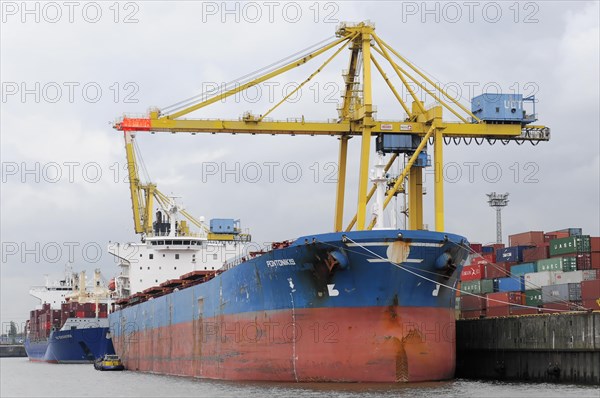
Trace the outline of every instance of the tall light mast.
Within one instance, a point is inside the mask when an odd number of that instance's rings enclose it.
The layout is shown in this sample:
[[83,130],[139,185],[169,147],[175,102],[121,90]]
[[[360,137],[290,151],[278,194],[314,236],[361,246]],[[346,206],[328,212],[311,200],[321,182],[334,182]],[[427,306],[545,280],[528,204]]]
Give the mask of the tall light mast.
[[496,210],[496,243],[502,243],[502,231],[501,214],[502,208],[506,207],[509,201],[508,199],[509,193],[499,194],[492,192],[493,193],[487,194],[488,198],[488,204]]

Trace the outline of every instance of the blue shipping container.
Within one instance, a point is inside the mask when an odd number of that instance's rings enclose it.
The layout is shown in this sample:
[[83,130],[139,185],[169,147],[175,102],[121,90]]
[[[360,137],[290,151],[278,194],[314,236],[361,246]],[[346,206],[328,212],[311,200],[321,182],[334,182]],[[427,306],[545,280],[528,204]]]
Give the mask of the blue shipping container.
[[486,121],[523,121],[525,118],[525,113],[523,105],[523,98],[522,94],[500,94],[486,93],[473,98],[471,102],[472,113],[479,118]]
[[494,248],[491,246],[482,246],[482,254],[487,254],[492,253],[494,252]]
[[496,250],[496,262],[522,262],[523,258],[523,250],[533,246],[513,246],[500,249]]
[[213,233],[226,233],[231,234],[235,232],[235,219],[210,219],[210,231]]
[[418,136],[410,134],[381,134],[377,137],[376,144],[376,150],[386,153],[401,153],[414,151],[418,146],[420,142],[420,138]]
[[524,277],[520,276],[519,277],[499,278],[498,281],[498,292],[524,291],[525,291],[524,281]]
[[510,272],[512,277],[513,276],[522,276],[527,273],[532,273],[537,272],[537,264],[532,262],[528,263],[525,263],[512,266]]

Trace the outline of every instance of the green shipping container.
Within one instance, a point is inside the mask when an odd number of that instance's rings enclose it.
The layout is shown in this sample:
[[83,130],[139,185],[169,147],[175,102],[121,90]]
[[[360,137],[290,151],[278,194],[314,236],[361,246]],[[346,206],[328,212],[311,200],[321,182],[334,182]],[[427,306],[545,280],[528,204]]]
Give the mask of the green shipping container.
[[538,260],[537,262],[537,272],[550,271],[563,271],[563,258],[551,258],[549,259]]
[[474,294],[491,293],[494,291],[493,286],[493,280],[475,280],[471,281],[461,281],[461,290]]
[[493,280],[489,279],[485,279],[480,281],[481,283],[481,292],[482,294],[489,293],[493,293],[494,291],[494,284]]
[[587,253],[591,251],[590,236],[588,235],[581,235],[579,236],[572,236],[564,238],[551,240],[549,250],[550,256],[554,256],[566,254],[583,253]]
[[543,304],[542,297],[542,289],[532,289],[534,290],[529,290],[525,291],[525,304],[529,306],[535,306],[533,307],[539,306]]
[[564,257],[562,258],[563,262],[563,267],[562,271],[566,272],[575,271],[577,270],[577,258],[575,257]]

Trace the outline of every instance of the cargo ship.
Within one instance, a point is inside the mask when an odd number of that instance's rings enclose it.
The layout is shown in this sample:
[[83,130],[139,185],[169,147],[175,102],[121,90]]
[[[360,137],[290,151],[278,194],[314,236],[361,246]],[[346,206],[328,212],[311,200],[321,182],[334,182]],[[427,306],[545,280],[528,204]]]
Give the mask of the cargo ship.
[[109,354],[115,354],[108,325],[108,314],[110,291],[103,286],[99,269],[95,271],[94,286],[86,287],[85,271],[77,274],[67,268],[64,279],[51,284],[47,283],[42,287],[33,287],[29,293],[40,300],[40,306],[30,312],[30,318],[26,325],[27,335],[25,341],[25,350],[30,361],[54,363],[92,363],[97,358]]
[[[516,94],[497,94],[473,98],[470,110],[441,89],[438,96],[422,85],[416,77],[398,67],[398,63],[421,76],[427,76],[376,35],[374,25],[369,22],[340,25],[329,43],[321,42],[232,83],[161,109],[153,108],[144,116],[122,116],[112,126],[124,136],[135,232],[141,236],[141,243],[109,245],[109,251],[119,259],[121,272],[117,279],[117,291],[123,293],[109,319],[116,351],[127,369],[166,374],[232,380],[371,382],[409,382],[451,379],[455,368],[455,291],[459,274],[471,250],[465,237],[445,232],[442,171],[444,141],[465,142],[549,141],[549,127],[529,125],[537,120],[534,98]],[[142,182],[137,172],[135,135],[160,132],[326,136],[339,138],[339,157],[333,229],[263,246],[255,246],[234,219],[212,219],[209,225],[191,216],[171,198],[161,193],[154,182]],[[237,119],[188,119],[185,115],[225,99],[304,64],[337,46],[337,50],[301,84],[307,83],[344,49],[350,49],[349,68],[343,72],[344,91],[337,118],[313,123],[303,116],[279,121],[265,118],[303,85],[262,114],[245,113]],[[355,136],[361,143],[356,215],[345,229],[343,225],[348,141]],[[400,120],[376,120],[376,107],[372,102],[372,63],[404,110]],[[429,231],[423,220],[423,169],[434,164],[435,231]],[[412,97],[412,104],[406,104],[374,57],[376,52],[388,61]],[[411,81],[426,91],[435,105],[427,106],[414,92]],[[409,202],[402,210],[386,206],[400,193]],[[370,162],[371,142],[375,137],[378,160]],[[397,209],[406,215],[404,228],[397,228]],[[442,121],[444,109],[459,117],[455,121]],[[433,147],[433,164],[427,151],[429,142]],[[192,224],[200,229],[197,234],[189,231]],[[155,202],[159,209],[154,222]],[[533,114],[524,107],[533,105]]]
[[459,267],[467,256],[466,240],[460,236],[425,231],[375,230],[303,236],[292,242],[281,242],[277,248],[240,262],[227,262],[219,271],[196,271],[120,302],[122,308],[110,315],[113,342],[127,369],[167,374],[234,380],[321,381],[366,381],[389,382],[448,379],[453,377],[455,353],[453,291],[445,287],[456,284]]
[[[111,244],[108,251],[118,258],[122,273],[116,278],[116,291],[125,293],[109,317],[114,348],[127,369],[166,374],[230,380],[403,382],[448,379],[453,377],[455,364],[454,313],[455,287],[462,266],[469,254],[469,242],[463,236],[429,231],[414,231],[382,227],[373,230],[309,235],[294,240],[274,243],[266,250],[251,250],[250,234],[242,232],[238,219],[212,219],[208,225],[199,220],[192,222],[200,227],[200,233],[191,233],[181,216],[187,213],[171,198],[165,198],[164,205],[141,243]],[[386,189],[387,180],[381,178],[383,165],[380,161],[373,179],[380,194]],[[381,206],[374,211],[384,213]]]

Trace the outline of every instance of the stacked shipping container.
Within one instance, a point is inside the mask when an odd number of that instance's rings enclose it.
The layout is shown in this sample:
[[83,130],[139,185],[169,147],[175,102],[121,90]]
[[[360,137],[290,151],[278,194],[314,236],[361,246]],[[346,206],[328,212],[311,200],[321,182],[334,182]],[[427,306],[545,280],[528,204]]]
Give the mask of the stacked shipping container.
[[475,253],[469,264],[463,267],[460,286],[462,292],[457,300],[460,317],[464,319],[554,312],[585,309],[600,310],[600,237],[583,236],[581,228],[569,228],[552,232],[530,231],[509,236],[509,246],[497,245],[484,246],[472,243],[471,248]]
[[41,309],[30,311],[30,318],[28,326],[31,340],[44,340],[48,338],[52,330],[60,330],[68,318],[95,318],[98,310],[98,318],[107,318],[107,303],[100,303],[97,305],[94,303],[88,303],[69,302],[61,304],[61,310],[51,308],[50,304],[43,304]]

